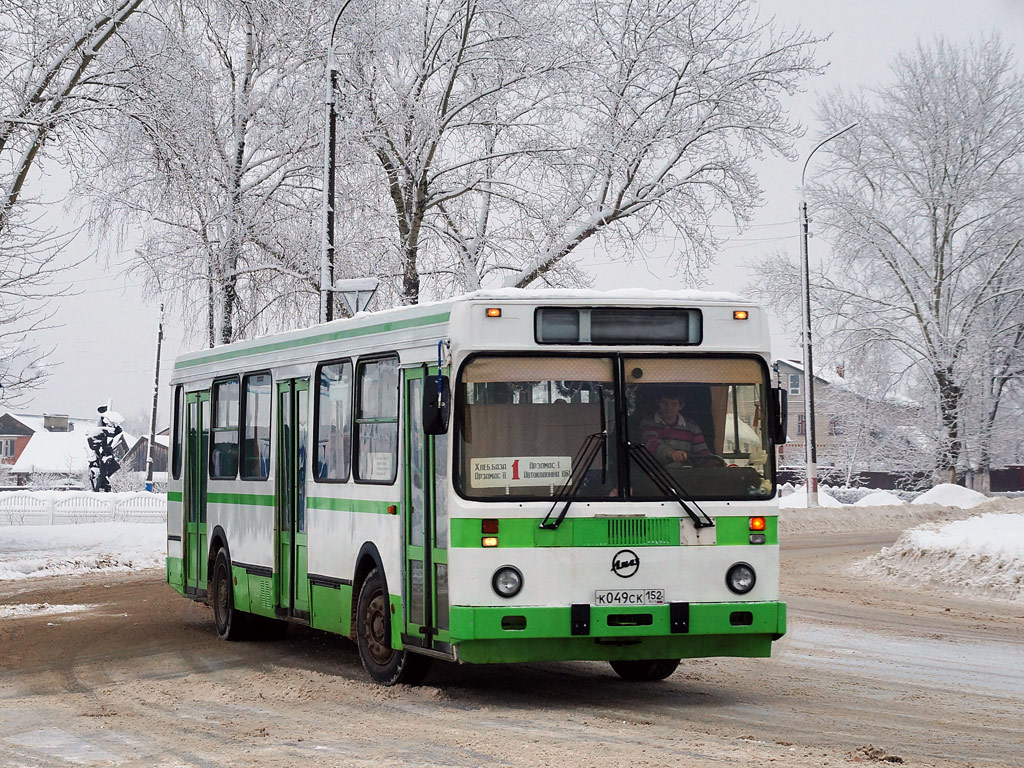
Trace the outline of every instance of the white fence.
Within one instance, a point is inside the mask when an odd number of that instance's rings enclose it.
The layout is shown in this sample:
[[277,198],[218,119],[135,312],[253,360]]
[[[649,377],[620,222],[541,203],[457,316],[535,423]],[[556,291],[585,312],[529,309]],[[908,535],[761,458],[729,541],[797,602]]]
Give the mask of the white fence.
[[122,521],[143,522],[159,522],[166,519],[166,495],[145,492],[99,493],[84,491],[20,491],[0,493],[0,525],[40,525],[53,524]]

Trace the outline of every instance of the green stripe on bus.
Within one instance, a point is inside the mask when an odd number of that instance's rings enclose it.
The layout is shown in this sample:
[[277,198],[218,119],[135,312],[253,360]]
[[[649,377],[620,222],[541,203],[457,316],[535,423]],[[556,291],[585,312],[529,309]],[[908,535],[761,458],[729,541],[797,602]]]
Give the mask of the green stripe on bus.
[[[401,511],[399,502],[325,497],[312,497],[307,497],[307,508],[336,511],[379,514],[396,514]],[[389,507],[395,507],[395,513],[389,512]]]
[[[740,517],[720,517],[716,519],[717,535],[717,545],[740,545],[749,544],[749,538],[752,532],[749,527],[750,516]],[[765,545],[778,545],[778,516],[763,516],[765,520]]]
[[451,316],[449,312],[420,317],[393,321],[357,328],[339,330],[291,340],[272,342],[247,348],[204,354],[194,358],[181,360],[175,363],[175,370],[185,369],[190,367],[287,349],[304,347],[320,343],[340,340],[411,328],[438,324],[447,322]]
[[[540,528],[541,519],[506,518],[498,519],[498,532],[484,534],[480,518],[455,518],[450,521],[451,546],[457,548],[481,548],[483,537],[497,537],[499,548],[637,546],[676,546],[680,544],[680,517],[623,518],[568,518],[555,530]],[[716,519],[716,540],[718,545],[749,544],[749,517],[720,517]],[[777,517],[766,517],[766,544],[778,544]],[[689,525],[689,521],[684,518],[681,525]]]
[[214,503],[236,505],[263,506],[274,506],[275,502],[275,496],[271,494],[264,495],[260,494],[226,493],[210,492],[207,495],[207,503]]
[[182,492],[178,491],[167,491],[167,500],[170,502],[180,502],[183,500],[183,496]]

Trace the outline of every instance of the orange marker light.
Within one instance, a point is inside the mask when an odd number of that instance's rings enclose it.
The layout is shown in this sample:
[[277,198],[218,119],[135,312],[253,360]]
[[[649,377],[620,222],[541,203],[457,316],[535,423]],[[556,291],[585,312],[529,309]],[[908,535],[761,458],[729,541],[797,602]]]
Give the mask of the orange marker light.
[[764,517],[751,517],[749,520],[749,529],[752,531],[764,531],[766,528],[766,521]]
[[499,531],[499,524],[497,519],[483,519],[481,522],[481,532],[484,534],[497,534]]
[[502,311],[500,308],[486,308],[486,317],[501,317]]
[[397,514],[398,508],[397,510],[397,505],[388,505],[387,510],[388,514],[395,515]]
[[748,320],[748,311],[744,310],[734,310],[733,315],[734,319],[741,320]]
[[482,537],[482,547],[498,547],[498,537]]

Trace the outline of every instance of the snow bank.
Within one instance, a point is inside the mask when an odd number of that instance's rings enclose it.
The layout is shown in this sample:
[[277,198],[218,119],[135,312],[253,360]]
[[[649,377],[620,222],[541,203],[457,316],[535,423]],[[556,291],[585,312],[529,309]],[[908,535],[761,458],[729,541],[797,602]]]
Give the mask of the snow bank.
[[869,506],[847,505],[835,508],[788,508],[781,506],[779,519],[780,531],[783,536],[822,534],[840,531],[864,533],[882,531],[900,532],[925,523],[942,523],[965,519],[981,512],[1003,512],[1024,514],[1024,498],[995,497],[987,500],[985,504],[970,510],[934,504],[907,504],[902,502],[888,506]]
[[913,500],[911,504],[935,504],[966,509],[972,508],[988,501],[989,497],[977,491],[960,486],[946,483],[937,486],[922,494]]
[[906,531],[894,544],[855,566],[858,571],[915,585],[927,584],[954,591],[961,594],[976,595],[1024,603],[1024,514],[1000,514],[991,512],[942,525],[930,524]]
[[13,580],[62,574],[79,574],[98,571],[127,571],[163,567],[165,563],[166,541],[166,526],[159,523],[106,522],[102,523],[61,524],[47,526],[0,526],[0,580]]
[[875,491],[853,503],[853,506],[862,507],[887,506],[900,506],[905,503],[901,498],[887,491]]
[[[804,509],[808,508],[806,487],[802,485],[794,488],[793,492],[781,498],[779,504],[780,509]],[[842,507],[843,504],[827,493],[819,489],[818,496],[818,507],[837,508]]]

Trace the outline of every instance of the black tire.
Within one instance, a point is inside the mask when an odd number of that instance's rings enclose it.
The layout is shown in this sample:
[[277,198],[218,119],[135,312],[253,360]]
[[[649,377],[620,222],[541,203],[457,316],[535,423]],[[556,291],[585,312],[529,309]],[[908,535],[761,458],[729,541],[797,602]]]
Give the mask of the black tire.
[[367,576],[359,593],[357,609],[357,641],[359,653],[363,666],[374,681],[383,686],[391,686],[402,683],[410,685],[417,685],[422,682],[429,670],[431,660],[426,656],[392,648],[390,642],[391,627],[389,598],[384,579],[375,567]]
[[230,562],[225,549],[220,549],[216,556],[213,569],[210,597],[213,608],[215,625],[219,638],[230,641],[248,639],[252,626],[252,617],[248,614],[235,609],[233,601],[233,588]]
[[680,663],[680,659],[661,659],[659,660],[621,660],[609,662],[614,671],[624,680],[632,682],[646,682],[663,680],[672,675]]

